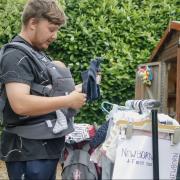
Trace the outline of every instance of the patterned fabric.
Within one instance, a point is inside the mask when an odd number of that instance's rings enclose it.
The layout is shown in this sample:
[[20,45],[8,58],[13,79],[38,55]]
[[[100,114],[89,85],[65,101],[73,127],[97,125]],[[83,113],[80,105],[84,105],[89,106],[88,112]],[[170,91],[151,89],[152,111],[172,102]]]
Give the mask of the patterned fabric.
[[110,121],[106,121],[105,123],[101,125],[101,126],[96,132],[95,136],[91,139],[90,144],[90,145],[92,148],[96,148],[97,147],[105,141],[106,136],[108,128],[109,122]]
[[57,134],[58,133],[68,128],[67,120],[64,114],[61,110],[56,110],[56,113],[57,119],[53,129],[53,133]]
[[87,140],[91,140],[89,139],[92,138],[94,136],[95,132],[95,127],[93,125],[85,124],[76,124],[75,122],[74,127],[74,131],[71,133],[67,135],[66,134],[65,142],[70,144],[77,143]]
[[160,106],[161,105],[159,101],[154,99],[146,99],[144,100],[128,100],[125,102],[125,106],[131,109],[133,109],[137,111],[139,113],[145,113],[155,108],[159,108]]

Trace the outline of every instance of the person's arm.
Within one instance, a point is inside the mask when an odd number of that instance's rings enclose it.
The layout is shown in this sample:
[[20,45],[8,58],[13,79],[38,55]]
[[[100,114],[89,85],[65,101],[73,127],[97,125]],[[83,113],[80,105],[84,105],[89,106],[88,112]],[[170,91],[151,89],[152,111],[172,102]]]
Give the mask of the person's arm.
[[6,86],[6,91],[8,99],[13,110],[16,114],[23,115],[27,115],[31,116],[38,115],[46,114],[54,111],[60,108],[70,108],[77,109],[81,107],[85,104],[86,99],[86,95],[82,93],[75,91],[66,96],[50,97],[45,97],[33,95],[30,95],[30,86],[26,84],[13,82],[11,83],[7,83]]

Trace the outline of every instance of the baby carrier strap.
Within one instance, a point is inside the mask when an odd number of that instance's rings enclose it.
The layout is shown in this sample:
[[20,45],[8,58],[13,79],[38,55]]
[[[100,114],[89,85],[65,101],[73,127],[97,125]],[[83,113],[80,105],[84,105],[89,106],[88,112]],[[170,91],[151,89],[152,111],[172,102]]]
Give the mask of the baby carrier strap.
[[[58,73],[60,75],[59,76],[63,78],[63,74],[61,75],[61,68],[60,71],[58,66],[58,68],[54,68],[55,66],[51,61],[44,53],[40,52],[36,52],[34,49],[27,45],[23,43],[17,42],[12,42],[5,45],[4,46],[1,52],[2,56],[6,48],[11,48],[18,49],[23,52],[30,58],[31,58],[34,63],[39,69],[46,70],[46,72],[50,75],[52,79],[50,80],[54,80],[50,86],[51,87],[35,83],[32,83],[31,89],[33,93],[38,93],[45,96],[60,96],[64,95],[67,90],[70,92],[73,90],[74,86],[74,81],[72,82],[72,78],[71,76],[71,80],[67,81],[69,82],[65,81],[56,80]],[[61,111],[63,111],[67,118],[68,122],[68,129],[57,135],[55,135],[61,137],[65,135],[68,133],[72,132],[73,127],[72,126],[72,118],[76,113],[76,111],[72,109],[64,109]],[[35,128],[34,126],[39,126],[42,124],[34,124],[36,125],[32,125],[26,126],[28,125],[22,126],[25,128],[19,127],[17,127],[19,126],[9,129],[15,133],[20,133],[21,131],[21,136],[27,136],[28,132],[28,130],[32,130],[33,126]],[[3,111],[6,100],[5,98],[3,101],[5,103],[1,103],[2,107],[1,106],[2,110],[1,113]],[[48,133],[51,135],[44,137],[47,138],[52,138],[52,133],[50,132]],[[65,88],[64,89],[58,88],[60,89],[54,87],[61,87]],[[1,97],[6,98],[6,94],[4,97],[4,95]],[[70,71],[68,71],[68,74],[70,74]],[[55,72],[58,71],[59,69],[59,73]],[[42,125],[44,127],[45,127],[43,123]],[[54,88],[57,90],[55,91],[54,90]],[[54,138],[56,136],[54,135],[53,135]],[[55,93],[57,94],[54,93],[52,92],[57,92]],[[48,67],[47,65],[48,62]],[[68,85],[68,90],[67,88]]]

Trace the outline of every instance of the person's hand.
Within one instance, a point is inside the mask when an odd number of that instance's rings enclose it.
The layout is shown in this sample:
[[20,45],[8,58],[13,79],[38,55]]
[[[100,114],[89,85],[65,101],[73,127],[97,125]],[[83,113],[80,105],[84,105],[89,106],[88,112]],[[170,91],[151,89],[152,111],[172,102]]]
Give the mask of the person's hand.
[[101,73],[97,73],[96,76],[96,82],[99,86],[101,82]]
[[81,93],[82,91],[82,83],[77,85],[76,84],[75,89],[76,91]]
[[52,61],[53,63],[59,67],[64,68],[66,68],[66,65],[61,61]]
[[86,94],[78,92],[75,90],[68,95],[70,103],[70,107],[74,109],[78,109],[81,108],[84,104],[85,106],[86,100]]

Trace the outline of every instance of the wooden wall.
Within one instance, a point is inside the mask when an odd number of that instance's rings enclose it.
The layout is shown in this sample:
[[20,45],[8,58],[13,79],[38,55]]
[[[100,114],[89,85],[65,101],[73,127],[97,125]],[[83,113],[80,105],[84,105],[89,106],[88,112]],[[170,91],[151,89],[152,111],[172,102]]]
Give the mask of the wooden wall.
[[173,116],[173,114],[175,114],[174,118],[176,118],[180,123],[180,31],[178,31],[172,30],[166,38],[159,50],[158,49],[157,53],[151,61],[151,63],[147,63],[146,65],[150,66],[153,70],[153,80],[152,85],[148,87],[149,86],[143,85],[143,84],[140,78],[136,75],[135,98],[136,99],[141,99],[154,98],[160,100],[162,105],[160,111],[166,114]]

